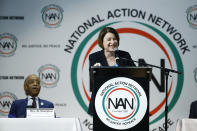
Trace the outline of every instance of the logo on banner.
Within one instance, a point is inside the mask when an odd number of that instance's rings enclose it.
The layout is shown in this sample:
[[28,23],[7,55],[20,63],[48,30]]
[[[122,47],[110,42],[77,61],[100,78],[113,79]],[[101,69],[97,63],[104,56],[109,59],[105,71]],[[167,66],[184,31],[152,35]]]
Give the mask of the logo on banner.
[[17,100],[17,98],[15,94],[8,92],[2,92],[4,93],[0,93],[0,115],[5,116],[7,116],[11,107],[12,102],[15,100]]
[[118,129],[122,130],[124,129],[128,129],[135,126],[136,125],[142,120],[146,112],[147,108],[147,98],[145,93],[142,87],[135,81],[131,79],[123,77],[118,77],[107,81],[100,87],[97,93],[95,100],[95,106],[97,114],[103,123],[104,123],[108,126],[114,129]]
[[16,37],[17,36],[12,35],[14,34],[6,33],[2,33],[4,34],[0,34],[0,55],[3,56],[7,57],[9,56],[13,56],[16,50],[17,46],[17,41],[18,41]]
[[41,85],[44,87],[50,87],[48,88],[52,87],[56,87],[60,77],[59,71],[60,72],[59,68],[57,66],[49,64],[47,64],[42,66],[38,69],[39,74],[40,82],[41,80]]
[[197,28],[197,5],[196,5],[189,7],[186,12],[187,14],[187,20],[191,27],[195,28],[196,30]]
[[[139,29],[133,28],[117,28],[118,33],[127,34],[136,34],[145,38],[152,41],[153,45],[157,46],[164,55],[163,57],[166,57],[167,60],[166,60],[169,65],[170,68],[173,69],[173,65],[171,64],[175,64],[178,71],[182,72],[182,75],[178,75],[177,78],[177,82],[176,86],[174,86],[173,85],[173,80],[172,78],[170,82],[169,80],[169,90],[168,94],[173,96],[172,97],[170,101],[170,99],[168,99],[170,104],[169,108],[169,112],[172,110],[180,96],[180,93],[183,87],[184,76],[182,60],[179,53],[178,52],[172,41],[165,34],[154,27],[146,24],[142,23],[139,22],[138,24],[148,28],[158,33],[163,40],[163,43],[166,43],[168,47],[169,47],[171,52],[167,51],[166,49],[159,40],[152,35],[145,31]],[[78,66],[80,59],[79,55],[82,51],[82,50],[88,42],[96,33],[97,32],[92,32],[94,33],[91,33],[82,42],[80,46],[76,52],[76,55],[73,60],[71,71],[71,80],[73,89],[75,94],[78,99],[79,102],[84,110],[88,110],[88,107],[83,99],[90,101],[90,95],[88,94],[88,90],[85,85],[84,79],[88,78],[87,77],[87,76],[83,78],[81,84],[82,82],[81,88],[79,88],[80,82],[78,86],[78,79],[77,75],[79,75],[78,69],[77,65]],[[152,124],[160,120],[165,117],[165,109],[164,111],[165,105],[165,98],[161,98],[159,99],[153,100],[158,101],[158,105],[155,105],[150,111],[150,124]],[[91,45],[87,51],[84,57],[84,60],[82,57],[83,64],[81,65],[82,69],[82,73],[84,69],[85,71],[85,64],[88,60],[88,56],[93,48],[95,48],[97,44],[97,40],[93,41]],[[164,94],[165,90],[164,85],[162,89],[161,85],[159,86],[154,86],[157,87],[153,89]],[[85,97],[79,96],[80,93],[84,94]],[[100,29],[95,29],[99,32]],[[168,54],[172,52],[172,55]],[[170,57],[170,56],[175,56],[171,58]],[[112,24],[116,25],[114,23],[110,23]],[[175,87],[177,86],[180,88]],[[174,90],[171,89],[175,88]],[[102,29],[103,27],[100,28]],[[174,61],[171,60],[173,59]],[[153,74],[154,76],[154,71]]]
[[[131,57],[136,58],[140,61],[150,63],[159,66],[159,61],[161,67],[167,68],[178,71],[183,73],[180,75],[175,74],[169,79],[168,92],[168,100],[169,104],[168,109],[169,112],[173,110],[179,98],[182,91],[184,79],[184,71],[181,55],[185,55],[190,52],[190,48],[183,36],[176,27],[171,24],[166,20],[160,17],[148,12],[140,10],[134,9],[129,9],[125,8],[125,10],[117,9],[111,10],[107,12],[107,18],[100,15],[96,15],[96,17],[91,17],[91,19],[78,26],[73,32],[68,40],[68,44],[65,45],[65,51],[71,54],[76,45],[79,45],[74,53],[74,55],[71,67],[71,82],[74,93],[79,103],[84,111],[88,112],[88,105],[90,101],[91,97],[91,93],[89,87],[88,75],[89,75],[88,69],[89,65],[88,56],[92,53],[99,50],[97,38],[100,31],[105,27],[114,27],[119,34],[121,38],[121,42],[120,49],[125,49],[129,52],[133,53]],[[150,93],[150,101],[152,101],[149,112],[150,116],[149,124],[157,127],[158,121],[164,130],[163,121],[162,121],[165,116],[165,104],[166,100],[165,95],[166,90],[165,87],[165,74],[160,70],[154,70],[152,73],[151,90],[153,94]],[[91,23],[90,20],[93,20],[91,27],[104,21],[107,23],[97,27],[95,29],[87,34],[86,33],[90,27],[86,27],[87,23]],[[121,15],[121,11],[128,11],[129,17],[125,15]],[[86,29],[82,34],[78,29],[82,27]],[[128,18],[128,20],[123,20],[120,18]],[[78,40],[83,36],[85,38],[82,40]],[[158,128],[153,127],[153,130]],[[132,16],[133,20],[130,20]],[[150,58],[155,58],[154,60]]]
[[47,6],[46,6],[42,9],[41,14],[42,12],[42,20],[46,26],[50,28],[54,28],[59,27],[63,19],[63,10],[60,6],[52,4]]

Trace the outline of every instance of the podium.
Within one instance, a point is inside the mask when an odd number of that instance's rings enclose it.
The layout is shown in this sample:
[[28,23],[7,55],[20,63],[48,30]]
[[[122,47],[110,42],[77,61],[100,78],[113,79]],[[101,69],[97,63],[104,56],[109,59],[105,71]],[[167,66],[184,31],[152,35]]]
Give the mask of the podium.
[[[136,67],[91,67],[90,72],[90,82],[92,89],[92,96],[91,98],[93,102],[93,130],[96,131],[106,130],[109,131],[116,131],[120,130],[127,131],[149,131],[149,81],[151,80],[152,68]],[[146,100],[145,104],[142,103]],[[142,87],[141,91],[139,87]]]

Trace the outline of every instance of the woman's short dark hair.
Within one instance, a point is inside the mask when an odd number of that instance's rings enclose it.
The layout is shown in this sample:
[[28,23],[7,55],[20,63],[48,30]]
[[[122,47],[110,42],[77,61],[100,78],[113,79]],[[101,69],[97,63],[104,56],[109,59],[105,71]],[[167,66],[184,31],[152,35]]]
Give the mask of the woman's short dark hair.
[[119,45],[119,39],[120,41],[119,35],[115,29],[111,27],[107,27],[103,28],[100,32],[97,41],[98,39],[98,44],[103,50],[104,48],[103,43],[103,39],[105,35],[109,32],[114,34],[118,42],[118,47]]

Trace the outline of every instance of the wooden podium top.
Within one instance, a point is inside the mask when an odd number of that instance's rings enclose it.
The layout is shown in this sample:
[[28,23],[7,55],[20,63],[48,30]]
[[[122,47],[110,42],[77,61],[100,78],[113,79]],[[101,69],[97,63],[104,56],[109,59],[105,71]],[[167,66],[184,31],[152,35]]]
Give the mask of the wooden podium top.
[[152,72],[152,68],[146,67],[111,67],[102,66],[98,67],[91,67],[90,72],[94,74],[97,73],[97,75],[101,75],[100,73],[102,73],[102,75],[109,75],[112,73],[114,74],[115,72],[119,77],[119,75],[122,76],[120,75],[125,76],[123,75],[128,74],[132,77],[139,78],[149,78],[147,79],[151,80]]

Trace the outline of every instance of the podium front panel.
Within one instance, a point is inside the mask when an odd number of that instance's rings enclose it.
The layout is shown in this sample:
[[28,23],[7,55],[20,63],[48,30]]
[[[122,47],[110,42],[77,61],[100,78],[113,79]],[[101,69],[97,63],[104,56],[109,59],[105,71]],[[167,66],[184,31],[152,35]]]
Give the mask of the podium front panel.
[[[149,82],[151,78],[152,69],[150,68],[140,68],[122,67],[112,67],[114,68],[108,67],[98,67],[94,68],[91,68],[91,73],[90,71],[91,77],[90,79],[92,84],[91,86],[93,87],[92,97],[93,101],[95,101],[95,97],[97,92],[102,85],[106,82],[114,78],[121,77],[129,78],[137,82],[143,89],[147,97],[147,99],[148,103],[146,112],[143,118],[138,124],[131,128],[127,129],[122,129],[125,131],[131,131],[129,130],[136,131],[142,130],[145,131],[149,131]],[[93,114],[93,130],[96,131],[104,130],[113,131],[117,131],[118,129],[111,128],[101,121],[101,119],[99,118],[94,105]]]

